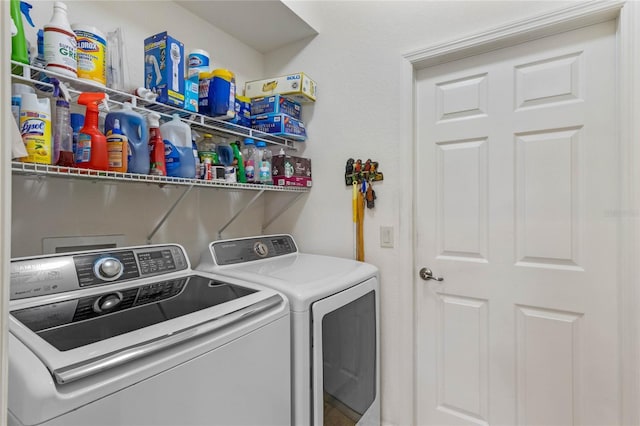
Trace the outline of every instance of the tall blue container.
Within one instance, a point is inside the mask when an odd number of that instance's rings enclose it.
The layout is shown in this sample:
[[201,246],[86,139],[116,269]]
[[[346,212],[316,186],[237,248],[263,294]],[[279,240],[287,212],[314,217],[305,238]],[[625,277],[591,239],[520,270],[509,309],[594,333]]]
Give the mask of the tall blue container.
[[122,109],[107,113],[105,121],[104,135],[114,128],[114,120],[119,119],[121,132],[127,136],[129,145],[127,173],[149,174],[150,168],[148,140],[149,142],[149,133],[146,119],[140,114],[134,111],[131,104],[124,102]]

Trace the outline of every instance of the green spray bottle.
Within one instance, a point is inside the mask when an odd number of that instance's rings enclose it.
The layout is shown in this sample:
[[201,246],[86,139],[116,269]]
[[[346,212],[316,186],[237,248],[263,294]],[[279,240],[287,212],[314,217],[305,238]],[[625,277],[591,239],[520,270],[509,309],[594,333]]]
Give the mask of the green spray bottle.
[[237,182],[241,183],[245,183],[247,182],[244,165],[243,157],[239,146],[239,142],[237,141],[230,144],[232,148],[234,156],[237,161],[236,171],[237,175]]
[[[27,41],[24,32],[22,17],[21,15],[24,15],[28,23],[33,27],[35,27],[29,13],[32,5],[23,1],[17,0],[11,0],[10,5],[10,12],[12,23],[12,30],[11,34],[12,40],[11,60],[25,64],[30,64],[29,58]],[[12,71],[17,72],[21,72],[21,67],[13,66]]]

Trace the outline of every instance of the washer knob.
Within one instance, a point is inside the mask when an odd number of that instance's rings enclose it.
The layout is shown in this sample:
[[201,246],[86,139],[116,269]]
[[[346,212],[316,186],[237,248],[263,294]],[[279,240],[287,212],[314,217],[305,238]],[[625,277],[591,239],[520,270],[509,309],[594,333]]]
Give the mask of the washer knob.
[[122,275],[123,271],[123,266],[121,262],[117,258],[111,257],[106,257],[98,260],[95,265],[94,270],[96,276],[103,280],[112,281],[118,278]]
[[123,295],[119,292],[115,292],[110,294],[104,295],[95,300],[93,307],[94,312],[99,313],[105,313],[117,307],[123,299]]

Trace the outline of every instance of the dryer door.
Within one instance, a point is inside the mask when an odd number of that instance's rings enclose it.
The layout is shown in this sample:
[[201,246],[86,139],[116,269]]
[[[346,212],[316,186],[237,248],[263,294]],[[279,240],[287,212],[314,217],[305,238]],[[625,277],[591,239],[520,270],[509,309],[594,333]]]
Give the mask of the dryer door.
[[362,283],[314,303],[312,307],[313,329],[313,424],[319,426],[340,424],[351,425],[380,424],[379,391],[378,299],[378,288],[377,279],[372,278]]

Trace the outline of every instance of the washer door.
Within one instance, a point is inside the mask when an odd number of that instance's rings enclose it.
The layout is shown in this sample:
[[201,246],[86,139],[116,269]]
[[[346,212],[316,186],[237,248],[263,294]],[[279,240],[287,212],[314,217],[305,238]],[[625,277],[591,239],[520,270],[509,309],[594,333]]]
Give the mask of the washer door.
[[379,420],[379,407],[378,388],[379,378],[378,359],[377,281],[374,277],[360,284],[312,304],[313,332],[313,425],[352,424],[376,424]]

